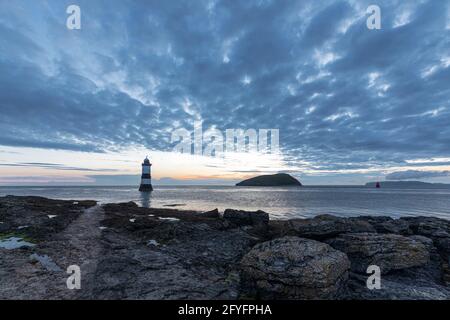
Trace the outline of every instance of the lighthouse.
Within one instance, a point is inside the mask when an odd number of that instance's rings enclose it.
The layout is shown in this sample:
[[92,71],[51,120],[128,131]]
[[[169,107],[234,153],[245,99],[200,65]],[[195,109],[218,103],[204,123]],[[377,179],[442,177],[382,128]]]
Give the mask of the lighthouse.
[[142,171],[141,182],[140,186],[139,191],[144,192],[148,192],[153,191],[153,190],[151,182],[151,167],[152,165],[149,160],[147,156],[142,164]]

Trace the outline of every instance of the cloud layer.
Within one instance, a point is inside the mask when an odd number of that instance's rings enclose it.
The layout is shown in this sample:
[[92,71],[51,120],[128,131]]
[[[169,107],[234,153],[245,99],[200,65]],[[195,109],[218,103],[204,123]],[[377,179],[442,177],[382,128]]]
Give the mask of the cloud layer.
[[404,166],[408,159],[450,156],[450,51],[449,2],[444,0],[410,1],[378,1],[382,14],[382,30],[366,29],[366,9],[372,1],[215,1],[134,1],[128,0],[78,1],[82,11],[82,29],[70,31],[65,26],[67,1],[34,2],[17,0],[0,2],[0,146],[29,147],[94,152],[118,151],[133,146],[159,150],[171,150],[170,133],[178,128],[192,129],[193,122],[201,119],[205,128],[276,128],[280,129],[280,146],[289,164],[295,166],[302,162],[310,163],[309,169],[326,172],[357,172],[384,166]]

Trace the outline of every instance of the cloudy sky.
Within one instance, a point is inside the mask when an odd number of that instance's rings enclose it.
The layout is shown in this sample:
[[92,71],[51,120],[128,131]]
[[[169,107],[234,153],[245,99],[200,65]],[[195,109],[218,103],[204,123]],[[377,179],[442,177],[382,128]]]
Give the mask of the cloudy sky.
[[[447,0],[394,1],[352,0],[345,1],[269,0],[244,1],[196,0],[145,1],[131,0],[12,1],[0,0],[0,184],[126,184],[138,181],[141,161],[147,154],[152,159],[154,180],[164,182],[171,181],[228,183],[260,173],[289,172],[300,178],[304,184],[358,184],[376,180],[416,180],[450,182],[450,6]],[[204,130],[217,129],[224,133],[226,129],[279,129],[280,151],[268,154],[227,152],[222,158],[175,153],[171,135],[177,129],[193,130],[194,123],[200,121]],[[81,30],[68,30],[66,7],[76,3],[81,9]],[[368,30],[366,7],[376,3],[381,9],[381,30]]]

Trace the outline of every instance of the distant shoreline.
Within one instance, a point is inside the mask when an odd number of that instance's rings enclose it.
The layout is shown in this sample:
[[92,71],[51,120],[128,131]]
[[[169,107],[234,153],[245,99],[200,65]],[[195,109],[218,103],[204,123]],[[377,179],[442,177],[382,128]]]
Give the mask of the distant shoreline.
[[[138,188],[138,185],[0,185],[0,189],[11,188]],[[153,184],[153,186],[157,188],[176,187],[211,187],[242,188],[255,188],[253,189],[262,188],[283,188],[298,189],[294,186],[236,186],[233,184],[194,184],[171,184],[173,185],[165,184]],[[419,186],[408,185],[406,184],[402,186],[400,185],[392,186],[384,185],[387,181],[382,181],[381,184],[382,185],[381,189],[450,189],[450,184],[438,183],[425,183]],[[371,189],[376,187],[366,184],[364,185],[303,185],[301,189],[310,188],[364,188]]]

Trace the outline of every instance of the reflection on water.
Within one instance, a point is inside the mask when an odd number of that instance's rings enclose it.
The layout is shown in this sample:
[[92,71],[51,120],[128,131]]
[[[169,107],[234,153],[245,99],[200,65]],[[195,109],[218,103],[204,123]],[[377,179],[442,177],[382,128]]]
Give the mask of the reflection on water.
[[151,198],[151,192],[140,192],[140,203],[142,207],[146,208],[150,208]]

